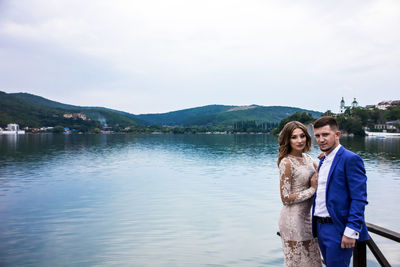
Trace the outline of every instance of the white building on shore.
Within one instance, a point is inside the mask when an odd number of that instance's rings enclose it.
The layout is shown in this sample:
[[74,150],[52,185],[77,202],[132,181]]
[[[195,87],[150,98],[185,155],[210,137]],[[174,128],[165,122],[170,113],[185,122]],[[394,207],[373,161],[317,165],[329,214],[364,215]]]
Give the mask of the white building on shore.
[[19,125],[17,124],[8,124],[6,130],[1,130],[1,127],[0,130],[0,134],[25,134],[25,131],[24,130],[20,130]]

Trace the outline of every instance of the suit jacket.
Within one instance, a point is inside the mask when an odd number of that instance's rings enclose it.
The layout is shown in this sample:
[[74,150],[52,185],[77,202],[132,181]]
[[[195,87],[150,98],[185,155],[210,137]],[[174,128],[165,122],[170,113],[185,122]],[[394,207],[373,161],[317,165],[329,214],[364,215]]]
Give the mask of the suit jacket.
[[[364,218],[365,205],[367,205],[367,188],[366,181],[367,179],[363,162],[360,156],[346,149],[342,146],[338,151],[333,161],[328,175],[326,189],[326,207],[338,231],[343,235],[345,228],[348,227],[360,233],[358,241],[362,241],[370,239],[368,233]],[[317,233],[316,221],[313,216],[312,224],[314,237]],[[313,203],[312,213],[314,216],[316,194]],[[318,167],[320,167],[323,160],[322,158]]]

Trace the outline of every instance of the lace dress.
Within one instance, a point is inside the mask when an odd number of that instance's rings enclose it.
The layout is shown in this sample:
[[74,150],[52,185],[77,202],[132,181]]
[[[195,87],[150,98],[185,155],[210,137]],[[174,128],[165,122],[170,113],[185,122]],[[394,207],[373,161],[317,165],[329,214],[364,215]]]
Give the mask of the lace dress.
[[316,190],[310,186],[310,178],[315,171],[312,158],[303,152],[302,157],[297,157],[290,155],[282,159],[279,165],[280,177],[280,188],[283,205],[280,216],[279,223],[279,227],[282,241],[284,256],[285,266],[307,267],[322,266],[321,258],[319,249],[317,239],[313,238],[311,222],[311,214],[312,198]]

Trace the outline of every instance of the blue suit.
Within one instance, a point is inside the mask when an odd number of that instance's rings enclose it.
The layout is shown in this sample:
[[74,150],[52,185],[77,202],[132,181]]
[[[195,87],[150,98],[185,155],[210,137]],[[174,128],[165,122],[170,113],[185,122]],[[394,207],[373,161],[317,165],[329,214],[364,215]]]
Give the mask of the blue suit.
[[[364,218],[365,205],[367,205],[367,187],[366,182],[367,178],[365,172],[363,161],[359,155],[340,147],[333,161],[328,175],[326,189],[326,207],[334,224],[327,225],[320,228],[321,224],[316,222],[314,217],[312,221],[313,231],[313,235],[318,238],[321,250],[328,267],[331,259],[335,257],[339,258],[342,256],[347,259],[344,262],[350,261],[351,255],[353,249],[340,249],[340,244],[346,226],[360,233],[358,241],[364,241],[369,239],[368,233]],[[314,198],[314,203],[312,213],[314,215],[316,195]],[[329,250],[333,245],[334,242],[337,250]],[[323,159],[321,159],[319,166],[323,163]]]

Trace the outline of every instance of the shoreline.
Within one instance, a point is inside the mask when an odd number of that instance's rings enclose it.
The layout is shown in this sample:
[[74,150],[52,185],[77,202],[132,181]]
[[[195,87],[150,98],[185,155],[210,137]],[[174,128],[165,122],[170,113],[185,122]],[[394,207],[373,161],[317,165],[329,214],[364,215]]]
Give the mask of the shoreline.
[[373,132],[365,131],[366,136],[379,137],[400,137],[400,133],[396,133],[380,132]]

